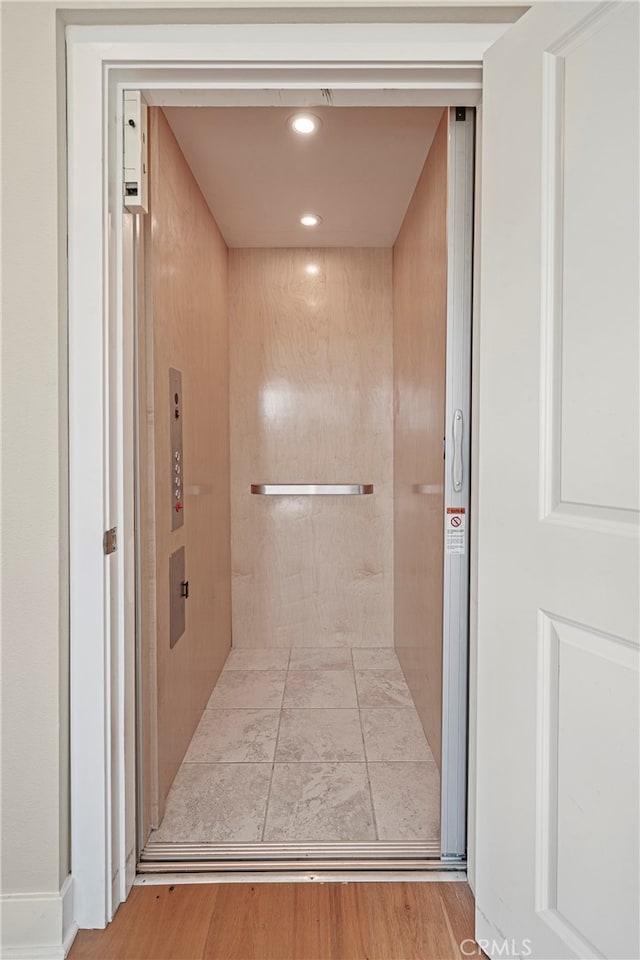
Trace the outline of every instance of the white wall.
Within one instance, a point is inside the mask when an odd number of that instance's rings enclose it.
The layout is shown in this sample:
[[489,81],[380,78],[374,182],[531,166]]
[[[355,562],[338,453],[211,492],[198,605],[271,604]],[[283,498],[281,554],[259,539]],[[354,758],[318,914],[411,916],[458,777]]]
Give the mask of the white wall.
[[65,262],[60,255],[60,212],[65,203],[63,146],[59,130],[56,14],[52,4],[7,2],[2,8],[2,475],[2,899],[3,941],[8,947],[25,941],[59,944],[63,936],[62,901],[58,893],[69,871],[67,498],[66,491],[66,329],[64,323]]
[[60,768],[67,751],[66,681],[68,655],[66,549],[67,512],[64,467],[66,448],[66,333],[61,324],[58,216],[58,178],[64,174],[58,151],[56,44],[55,13],[51,5],[6,3],[2,9],[3,96],[2,101],[2,421],[3,494],[2,511],[3,640],[2,657],[2,832],[3,878],[11,891],[57,890],[68,869],[66,811],[68,797],[66,768]]

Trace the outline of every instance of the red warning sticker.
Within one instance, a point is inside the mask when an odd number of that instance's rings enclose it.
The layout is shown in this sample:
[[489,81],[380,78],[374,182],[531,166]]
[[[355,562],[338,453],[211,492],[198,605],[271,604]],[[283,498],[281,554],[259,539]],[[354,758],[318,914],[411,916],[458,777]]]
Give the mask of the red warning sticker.
[[462,507],[447,507],[445,515],[445,550],[447,554],[465,554],[466,550],[466,509]]

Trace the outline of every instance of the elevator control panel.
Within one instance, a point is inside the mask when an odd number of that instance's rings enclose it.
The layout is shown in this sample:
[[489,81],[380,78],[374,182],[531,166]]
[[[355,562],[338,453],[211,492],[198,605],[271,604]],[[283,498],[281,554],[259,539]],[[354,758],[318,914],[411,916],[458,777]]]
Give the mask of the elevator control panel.
[[180,371],[170,367],[169,373],[170,447],[170,498],[171,532],[183,526],[184,522],[184,472],[183,449],[183,425],[182,376]]

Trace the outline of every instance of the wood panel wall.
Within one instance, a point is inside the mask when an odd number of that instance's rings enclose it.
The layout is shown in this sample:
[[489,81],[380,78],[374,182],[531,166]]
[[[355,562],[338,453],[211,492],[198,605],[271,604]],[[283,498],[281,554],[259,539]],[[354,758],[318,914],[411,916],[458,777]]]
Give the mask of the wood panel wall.
[[446,335],[448,111],[444,112],[393,250],[394,368],[394,488],[395,646],[438,766],[441,758],[444,462],[443,447],[445,409]]
[[[233,609],[233,642],[236,647],[319,646],[392,646],[393,445],[392,408],[392,269],[390,249],[333,248],[329,249],[236,249],[230,251],[231,419]],[[374,483],[374,495],[358,497],[261,497],[249,494],[251,483],[337,483]]]
[[[140,366],[148,383],[140,391],[142,433],[147,432],[141,447],[143,542],[143,609],[148,611],[143,627],[143,706],[145,721],[157,728],[157,744],[145,741],[144,763],[150,768],[143,781],[150,795],[149,822],[155,826],[162,820],[165,798],[228,653],[231,640],[230,549],[228,320],[227,307],[227,248],[161,109],[150,109],[150,212],[146,219],[146,319],[140,327]],[[183,372],[184,527],[170,532],[171,511],[168,373],[170,366]],[[191,586],[186,608],[186,631],[173,649],[169,648],[169,555],[181,546],[186,547],[186,575]]]

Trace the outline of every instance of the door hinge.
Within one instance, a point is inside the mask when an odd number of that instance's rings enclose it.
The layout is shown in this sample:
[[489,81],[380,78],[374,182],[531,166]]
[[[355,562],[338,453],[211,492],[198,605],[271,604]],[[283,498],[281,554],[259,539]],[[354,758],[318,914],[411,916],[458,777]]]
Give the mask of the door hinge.
[[113,527],[106,531],[105,531],[103,539],[103,547],[105,556],[114,553],[117,549],[117,528]]

